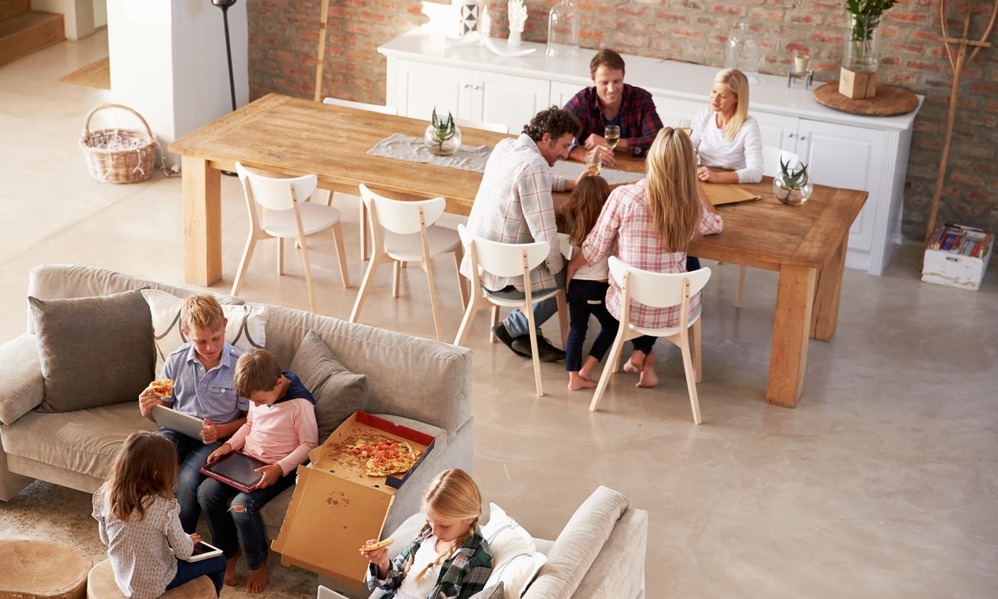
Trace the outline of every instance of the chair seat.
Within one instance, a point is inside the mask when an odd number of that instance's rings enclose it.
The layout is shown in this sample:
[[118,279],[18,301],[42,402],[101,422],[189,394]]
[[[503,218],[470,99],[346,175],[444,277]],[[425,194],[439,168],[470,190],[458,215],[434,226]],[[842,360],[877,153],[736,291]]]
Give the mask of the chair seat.
[[[385,231],[385,252],[394,260],[398,261],[417,262],[423,259],[422,237],[419,233],[404,235]],[[427,238],[430,256],[434,256],[453,251],[460,243],[460,238],[456,230],[433,225],[426,228]]]
[[[642,335],[658,337],[666,337],[674,335],[682,331],[681,327],[677,326],[656,328],[642,327],[629,325],[632,330]],[[699,320],[703,306],[698,305],[696,309],[690,313],[688,324],[691,326]]]
[[[314,233],[327,230],[340,221],[341,215],[339,210],[332,207],[302,201],[299,205],[305,235],[310,235]],[[266,232],[272,236],[288,238],[296,237],[298,233],[294,210],[285,210],[277,211],[271,210],[266,212],[261,220],[261,225]]]
[[[513,297],[509,298],[495,295],[491,292],[485,291],[485,298],[491,303],[503,307],[509,307],[518,308],[524,305],[525,294],[519,294],[519,297]],[[534,303],[555,297],[564,291],[560,289],[556,289],[543,293],[532,293],[532,302]]]

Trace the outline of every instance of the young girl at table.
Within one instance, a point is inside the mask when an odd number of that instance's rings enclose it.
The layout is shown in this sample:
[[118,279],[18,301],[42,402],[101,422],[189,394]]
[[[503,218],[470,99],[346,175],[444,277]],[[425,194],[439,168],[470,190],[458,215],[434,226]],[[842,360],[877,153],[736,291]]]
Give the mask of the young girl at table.
[[413,541],[393,560],[389,560],[387,546],[361,553],[370,561],[366,583],[370,589],[379,588],[387,592],[381,599],[467,599],[483,589],[492,571],[492,555],[478,527],[481,510],[481,494],[474,480],[462,469],[451,469],[442,472],[431,482],[423,497],[422,509],[428,519]]
[[[683,130],[666,127],[659,132],[649,151],[646,161],[646,178],[634,184],[618,187],[611,193],[596,224],[584,243],[581,251],[569,264],[568,279],[584,264],[593,265],[613,254],[629,266],[653,272],[666,273],[686,272],[686,249],[694,236],[720,233],[722,228],[722,219],[709,201],[701,200],[698,193],[695,171],[696,159],[690,139]],[[654,370],[655,357],[651,349],[657,337],[641,336],[632,341],[634,352],[624,367],[624,371],[639,374],[638,387],[654,387],[659,383]],[[643,327],[656,328],[677,325],[681,306],[654,308],[631,301],[632,324]],[[606,301],[607,310],[619,321],[621,313],[622,288],[611,276]],[[700,297],[699,293],[690,299],[691,311],[699,307]]]
[[245,592],[260,593],[266,588],[268,547],[260,512],[265,504],[295,483],[297,467],[308,459],[309,452],[317,446],[318,435],[313,396],[294,373],[283,371],[275,355],[264,349],[254,348],[243,354],[237,361],[233,378],[236,392],[250,401],[250,407],[246,422],[224,443],[208,457],[208,464],[235,450],[268,464],[256,470],[264,475],[254,490],[246,493],[213,478],[206,479],[198,489],[198,500],[207,521],[213,544],[223,551],[226,559],[225,584],[236,585],[236,565],[245,550],[248,571]]
[[226,561],[221,555],[196,562],[186,561],[201,538],[197,533],[186,535],[179,519],[179,505],[174,495],[179,467],[176,451],[170,440],[153,432],[137,431],[127,437],[115,458],[110,477],[94,494],[92,515],[99,523],[99,538],[108,548],[108,555],[117,585],[124,595],[132,599],[154,599],[168,590],[203,575],[208,575],[214,584],[217,594],[221,592]]
[[[592,370],[602,359],[611,346],[618,329],[618,321],[606,310],[605,299],[609,287],[607,258],[603,258],[592,265],[584,264],[572,273],[572,281],[567,290],[567,299],[570,315],[570,327],[566,347],[565,369],[569,374],[568,389],[573,391],[597,386],[596,381],[592,380]],[[567,215],[569,238],[573,255],[577,255],[596,222],[610,193],[609,185],[601,176],[587,176],[578,181],[567,206]],[[595,316],[602,326],[584,362],[581,355],[590,317]]]

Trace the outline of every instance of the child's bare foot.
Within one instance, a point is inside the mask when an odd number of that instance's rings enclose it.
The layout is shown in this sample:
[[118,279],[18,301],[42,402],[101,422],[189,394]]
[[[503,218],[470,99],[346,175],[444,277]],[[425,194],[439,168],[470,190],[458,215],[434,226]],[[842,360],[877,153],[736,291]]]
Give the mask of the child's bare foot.
[[236,574],[236,569],[237,563],[243,554],[242,550],[240,548],[234,556],[226,559],[226,568],[224,578],[224,585],[235,586],[237,581]]
[[590,355],[586,359],[578,372],[579,377],[587,381],[596,382],[592,376],[592,372],[599,361],[594,357]]
[[571,391],[597,387],[597,383],[581,376],[578,372],[570,372],[569,374],[570,378],[567,387]]
[[637,373],[641,372],[646,356],[644,352],[637,350],[635,350],[630,358],[623,366],[623,371],[630,373]]
[[652,353],[648,353],[644,358],[643,364],[636,387],[643,388],[649,388],[657,386],[659,381],[654,369],[655,355]]
[[267,584],[268,575],[266,563],[259,568],[249,571],[247,583],[245,587],[245,591],[251,593],[258,593],[264,591]]

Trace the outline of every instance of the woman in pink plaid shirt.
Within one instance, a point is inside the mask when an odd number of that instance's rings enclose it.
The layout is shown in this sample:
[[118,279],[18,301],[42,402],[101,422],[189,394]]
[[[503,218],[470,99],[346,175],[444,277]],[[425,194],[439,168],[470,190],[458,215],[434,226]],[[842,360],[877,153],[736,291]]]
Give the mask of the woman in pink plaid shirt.
[[[568,264],[568,281],[583,263],[591,265],[612,255],[633,267],[654,272],[669,273],[686,272],[686,250],[694,236],[720,233],[723,224],[721,217],[707,199],[699,194],[696,176],[696,159],[690,139],[683,130],[666,127],[659,132],[648,153],[646,178],[634,184],[619,187],[611,193],[594,228],[582,246],[582,251]],[[658,382],[654,369],[655,356],[652,352],[656,337],[643,336],[633,340],[634,352],[624,367],[625,372],[639,373],[638,387],[655,387]],[[645,327],[663,327],[677,325],[680,307],[654,308],[631,301],[631,316],[634,324]],[[611,275],[606,300],[607,311],[620,320],[622,289]],[[700,298],[698,293],[691,301],[691,311],[699,305]]]

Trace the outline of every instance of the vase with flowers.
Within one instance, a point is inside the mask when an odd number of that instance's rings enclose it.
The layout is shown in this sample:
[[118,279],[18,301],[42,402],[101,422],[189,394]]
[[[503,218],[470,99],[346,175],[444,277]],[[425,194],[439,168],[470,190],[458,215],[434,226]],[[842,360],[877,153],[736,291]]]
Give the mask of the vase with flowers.
[[896,0],[846,0],[849,30],[847,35],[841,65],[839,92],[852,99],[860,99],[874,96],[876,91],[876,74],[879,63],[879,40],[878,29],[883,13],[892,7]]

